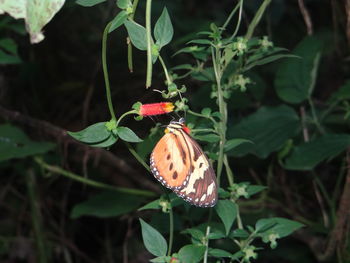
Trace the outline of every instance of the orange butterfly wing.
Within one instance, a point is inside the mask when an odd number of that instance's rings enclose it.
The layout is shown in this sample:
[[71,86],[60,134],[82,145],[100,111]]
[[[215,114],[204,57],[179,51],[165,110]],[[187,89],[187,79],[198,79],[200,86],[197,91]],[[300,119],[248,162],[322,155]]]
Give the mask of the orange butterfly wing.
[[215,206],[218,198],[217,193],[217,187],[215,173],[208,159],[196,141],[181,129],[176,129],[175,131],[165,134],[157,144],[154,149],[151,155],[151,170],[154,176],[165,186],[173,190],[180,197],[194,205],[201,207]]
[[172,133],[166,133],[160,140],[155,147],[151,155],[151,168],[152,172],[156,178],[158,180],[165,186],[173,190],[177,189],[181,189],[183,185],[190,170],[190,161],[188,154],[189,150],[185,148],[186,144],[176,134]]

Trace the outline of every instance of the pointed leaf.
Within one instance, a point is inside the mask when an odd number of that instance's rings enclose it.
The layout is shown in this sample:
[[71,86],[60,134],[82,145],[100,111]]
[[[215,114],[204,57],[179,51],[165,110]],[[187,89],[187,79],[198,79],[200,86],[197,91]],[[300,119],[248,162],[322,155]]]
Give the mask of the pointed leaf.
[[41,154],[45,153],[54,148],[55,146],[54,144],[46,142],[37,142],[30,140],[24,132],[18,128],[14,126],[8,124],[0,125],[0,161],[8,160],[14,158],[23,158],[29,156]]
[[283,100],[290,103],[300,103],[308,98],[311,93],[315,82],[316,72],[318,66],[320,55],[326,45],[327,39],[316,36],[308,36],[300,42],[293,52],[296,55],[301,57],[303,59],[288,59],[283,61],[276,74],[275,83],[275,88],[279,97]]
[[286,159],[285,166],[287,169],[294,170],[311,170],[323,161],[333,158],[338,155],[342,152],[346,150],[350,145],[350,135],[346,134],[327,134],[312,141],[295,147],[290,156]]
[[151,254],[159,257],[164,256],[166,256],[167,250],[167,245],[166,241],[162,235],[154,228],[141,219],[139,219],[141,224],[142,232],[143,242],[146,248]]
[[89,144],[89,146],[99,148],[107,148],[111,146],[116,143],[116,142],[118,139],[117,135],[116,137],[112,132],[109,137],[105,140],[101,142]]
[[120,138],[121,139],[128,142],[142,142],[143,140],[141,139],[130,129],[129,128],[120,126],[120,127],[117,128],[117,133]]
[[160,209],[161,207],[159,203],[160,203],[160,199],[156,199],[158,200],[155,200],[145,205],[138,209],[138,211],[140,211],[150,209]]
[[281,238],[289,235],[298,229],[304,226],[304,225],[298,222],[284,218],[274,217],[276,218],[272,218],[262,219],[258,220],[255,227],[256,231],[261,233],[259,235],[263,237],[267,237],[271,234],[276,234]]
[[130,4],[131,6],[131,4],[130,0],[117,0],[117,6],[121,9],[126,9]]
[[128,16],[127,12],[123,10],[124,11],[119,12],[112,21],[112,23],[110,27],[108,32],[110,33],[122,25],[126,20]]
[[225,258],[223,257],[231,258],[232,254],[230,252],[220,249],[216,249],[216,248],[214,249],[210,248],[209,251],[209,256],[220,258]]
[[142,26],[133,21],[126,20],[124,24],[125,24],[126,28],[127,28],[128,34],[132,43],[137,49],[142,50],[147,50],[147,46],[146,29]]
[[224,147],[224,151],[227,152],[244,143],[253,143],[252,141],[244,139],[231,139],[226,142]]
[[76,4],[86,7],[90,7],[106,1],[107,0],[77,0],[76,3]]
[[201,246],[190,244],[192,245],[187,245],[181,248],[178,253],[178,256],[180,260],[180,262],[192,263],[196,263],[202,260],[203,257],[205,252],[206,248],[205,246]]
[[172,40],[173,34],[174,33],[173,28],[167,9],[164,7],[163,11],[156,24],[154,28],[154,35],[156,42],[159,46],[159,48],[161,48],[166,45]]
[[126,194],[113,191],[104,191],[100,193],[91,197],[87,200],[83,202],[76,204],[73,208],[71,212],[71,218],[77,218],[83,216],[93,216],[103,218],[109,217],[113,217],[125,214],[137,209],[142,200],[140,197],[133,195]]
[[76,132],[66,132],[75,139],[81,142],[86,143],[94,144],[97,143],[104,141],[111,135],[111,132],[107,130],[106,125],[105,127],[106,122],[100,122],[92,125],[88,127],[83,130]]
[[232,226],[232,225],[236,218],[237,214],[236,206],[232,201],[228,200],[219,200],[216,206],[215,205],[215,210],[218,215],[224,224],[226,232],[226,236],[228,234]]

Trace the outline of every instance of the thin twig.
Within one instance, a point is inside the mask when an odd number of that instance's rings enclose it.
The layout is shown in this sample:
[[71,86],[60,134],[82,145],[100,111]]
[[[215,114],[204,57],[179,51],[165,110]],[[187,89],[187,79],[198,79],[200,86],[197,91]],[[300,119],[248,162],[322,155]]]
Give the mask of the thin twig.
[[309,12],[306,7],[304,1],[305,0],[298,0],[299,7],[305,23],[307,29],[307,33],[308,35],[312,35],[313,33],[313,26],[311,18]]

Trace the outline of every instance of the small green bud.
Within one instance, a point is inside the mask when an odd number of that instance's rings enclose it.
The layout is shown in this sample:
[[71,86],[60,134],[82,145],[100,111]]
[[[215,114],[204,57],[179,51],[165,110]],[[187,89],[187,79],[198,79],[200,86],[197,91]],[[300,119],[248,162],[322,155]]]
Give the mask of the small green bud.
[[160,200],[159,203],[160,207],[161,206],[163,214],[164,213],[168,213],[170,209],[170,202],[166,200]]
[[245,92],[247,88],[246,89],[246,85],[251,83],[251,81],[249,77],[245,78],[242,74],[238,74],[240,75],[237,75],[234,81],[234,85],[236,85],[240,87],[238,88],[242,91],[240,92]]
[[125,11],[126,11],[127,15],[129,15],[133,13],[133,8],[129,6],[130,7],[127,7]]
[[256,247],[254,246],[249,246],[243,249],[243,253],[245,254],[244,257],[244,261],[246,262],[250,262],[251,257],[253,259],[257,259],[257,255],[258,256],[256,252],[255,251]]
[[158,57],[159,55],[159,46],[157,44],[153,44],[151,50],[152,56],[154,56]]
[[268,236],[268,241],[269,239],[271,249],[273,249],[277,247],[277,241],[276,241],[280,236],[278,234],[272,233]]
[[237,38],[237,41],[232,44],[232,49],[235,51],[237,51],[237,54],[238,56],[243,55],[248,48],[247,45],[247,40],[241,37]]
[[262,49],[265,51],[266,51],[271,47],[273,47],[273,42],[269,41],[267,36],[264,36],[258,43],[260,44]]
[[111,131],[117,128],[116,123],[116,121],[115,120],[111,120],[107,122],[106,122],[105,126],[109,132],[110,131]]

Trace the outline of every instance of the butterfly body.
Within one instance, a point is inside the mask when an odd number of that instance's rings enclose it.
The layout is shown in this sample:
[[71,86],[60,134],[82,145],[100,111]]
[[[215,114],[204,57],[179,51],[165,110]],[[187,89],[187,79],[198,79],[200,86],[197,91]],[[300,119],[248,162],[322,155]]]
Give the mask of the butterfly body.
[[151,155],[150,162],[151,170],[156,179],[160,181],[164,186],[174,191],[180,197],[192,204],[201,207],[210,207],[215,205],[218,199],[217,192],[217,187],[215,173],[208,159],[203,151],[196,141],[189,135],[189,129],[185,126],[183,118],[178,121],[172,121],[167,127],[165,134],[156,145]]

